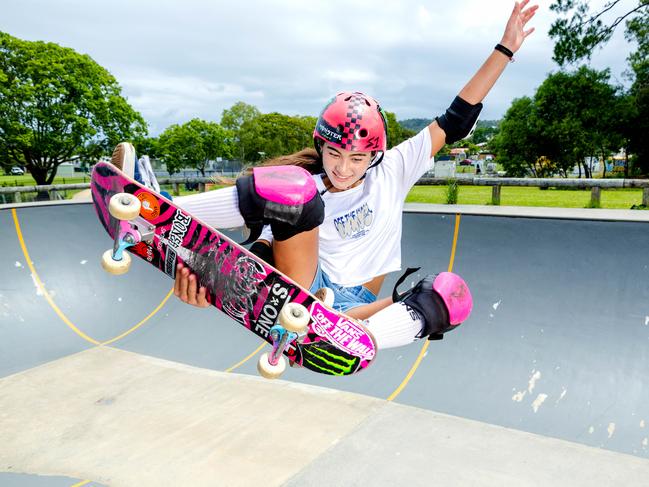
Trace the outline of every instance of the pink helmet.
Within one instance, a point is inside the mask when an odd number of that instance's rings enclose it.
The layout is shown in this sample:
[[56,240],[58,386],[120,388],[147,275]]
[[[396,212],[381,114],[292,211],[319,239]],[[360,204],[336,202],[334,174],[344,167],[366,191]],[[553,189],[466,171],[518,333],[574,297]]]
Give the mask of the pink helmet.
[[383,111],[376,100],[360,92],[341,92],[329,101],[322,111],[320,115],[313,133],[316,149],[320,151],[319,141],[323,141],[344,150],[355,151],[379,151],[384,152],[387,148],[387,122]]

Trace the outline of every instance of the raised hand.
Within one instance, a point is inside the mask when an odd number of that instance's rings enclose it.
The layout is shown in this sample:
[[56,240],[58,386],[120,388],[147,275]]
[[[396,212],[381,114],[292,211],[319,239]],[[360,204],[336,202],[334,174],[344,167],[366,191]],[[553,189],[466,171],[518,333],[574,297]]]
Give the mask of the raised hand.
[[530,0],[524,0],[521,2],[516,1],[512,12],[507,24],[500,44],[515,52],[520,48],[524,40],[535,30],[534,27],[525,30],[525,26],[535,14],[539,5],[534,5],[528,8],[526,8]]

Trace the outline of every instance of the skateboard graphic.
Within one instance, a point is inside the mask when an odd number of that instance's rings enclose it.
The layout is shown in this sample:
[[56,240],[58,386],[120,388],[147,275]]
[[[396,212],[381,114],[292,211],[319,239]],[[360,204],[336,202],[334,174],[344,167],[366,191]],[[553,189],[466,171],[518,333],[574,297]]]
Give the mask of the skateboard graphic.
[[140,257],[174,279],[177,264],[181,263],[196,275],[198,283],[206,288],[206,297],[209,303],[272,345],[272,351],[262,354],[257,364],[261,375],[268,378],[279,377],[286,367],[285,355],[292,366],[301,366],[319,373],[331,375],[350,375],[368,367],[376,355],[376,344],[370,333],[362,324],[327,306],[286,276],[226,236],[195,218],[169,200],[136,182],[111,164],[99,162],[93,169],[91,180],[92,199],[98,218],[114,242],[113,248],[105,252],[101,264],[111,274],[122,274],[128,270],[131,260],[129,252]]

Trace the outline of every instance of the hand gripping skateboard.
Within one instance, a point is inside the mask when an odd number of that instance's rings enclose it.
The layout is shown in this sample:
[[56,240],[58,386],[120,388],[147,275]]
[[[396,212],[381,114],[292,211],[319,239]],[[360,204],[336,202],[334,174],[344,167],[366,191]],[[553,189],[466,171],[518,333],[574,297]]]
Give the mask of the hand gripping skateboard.
[[263,377],[276,378],[285,370],[287,357],[291,364],[329,375],[350,375],[368,367],[376,355],[375,342],[369,331],[360,323],[330,308],[283,274],[218,231],[203,223],[165,198],[138,183],[110,164],[100,162],[93,169],[91,183],[93,203],[100,221],[114,242],[113,248],[105,252],[102,258],[102,267],[112,274],[127,273],[131,260],[129,252],[150,263],[173,279],[177,264],[181,263],[197,276],[198,283],[206,288],[206,297],[209,303],[272,345],[272,350],[259,358],[258,369]]

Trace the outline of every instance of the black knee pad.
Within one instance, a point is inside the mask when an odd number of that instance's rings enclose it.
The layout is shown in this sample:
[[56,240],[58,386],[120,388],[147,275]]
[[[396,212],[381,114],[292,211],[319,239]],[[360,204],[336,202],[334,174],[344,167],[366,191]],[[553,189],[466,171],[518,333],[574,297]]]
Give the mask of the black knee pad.
[[397,293],[397,288],[407,276],[417,271],[420,268],[409,268],[399,280],[396,284],[393,291],[393,302],[401,302],[418,313],[424,323],[422,330],[417,338],[428,337],[429,340],[439,340],[443,338],[443,334],[448,331],[453,329],[450,324],[448,311],[442,297],[433,289],[433,285],[436,275],[429,275],[417,283],[414,287],[402,294]]

